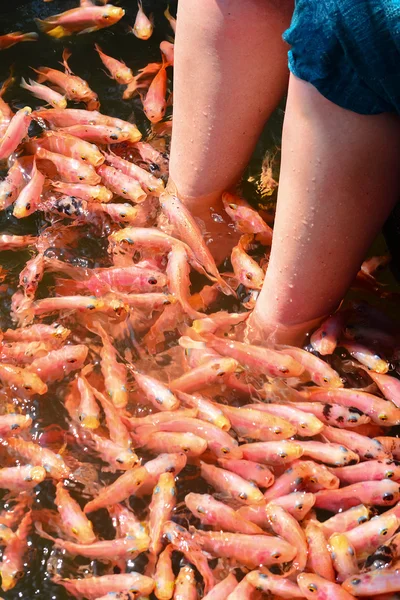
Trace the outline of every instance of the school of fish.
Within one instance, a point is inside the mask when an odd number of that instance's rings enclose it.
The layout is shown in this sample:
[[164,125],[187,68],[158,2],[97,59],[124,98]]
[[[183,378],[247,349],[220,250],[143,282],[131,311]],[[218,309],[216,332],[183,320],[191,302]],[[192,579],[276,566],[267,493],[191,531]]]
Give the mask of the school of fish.
[[[154,127],[146,142],[135,124],[102,113],[97,93],[67,65],[71,51],[62,52],[64,71],[38,66],[35,79],[19,84],[46,104],[14,110],[4,99],[17,80],[13,72],[0,91],[0,159],[9,171],[0,184],[0,206],[19,220],[39,211],[43,224],[35,235],[0,234],[0,252],[26,251],[30,254],[10,298],[12,326],[0,333],[0,486],[2,497],[0,516],[1,588],[6,594],[24,578],[38,538],[51,549],[45,556],[48,576],[73,598],[92,600],[256,600],[261,599],[394,600],[400,591],[400,441],[395,428],[400,425],[400,327],[374,303],[349,302],[313,332],[305,349],[287,346],[267,348],[246,343],[246,322],[263,282],[273,232],[269,224],[241,196],[226,192],[222,203],[240,239],[231,252],[230,270],[220,273],[199,225],[176,195],[166,188],[171,120],[163,121],[168,103],[167,68],[173,66],[173,43],[161,42],[162,62],[151,63],[134,75],[130,68],[95,45],[99,58],[117,84],[125,86],[124,101],[140,93],[145,114]],[[81,6],[38,22],[41,31],[57,39],[114,25],[125,14],[122,8],[82,0]],[[374,299],[389,295],[375,274],[388,263],[388,256],[366,259],[352,287],[369,291]],[[153,24],[140,3],[132,33],[145,41],[152,35]],[[39,34],[14,32],[0,37],[0,51],[20,42],[35,41]],[[35,418],[36,406],[63,414],[61,421],[44,427]],[[99,244],[98,260],[88,260],[80,249],[82,240],[89,237]],[[40,504],[40,490],[50,490],[51,507]],[[7,272],[1,271],[1,291],[8,292]],[[167,9],[166,16],[174,32],[177,23]],[[33,121],[41,133],[28,134]]]

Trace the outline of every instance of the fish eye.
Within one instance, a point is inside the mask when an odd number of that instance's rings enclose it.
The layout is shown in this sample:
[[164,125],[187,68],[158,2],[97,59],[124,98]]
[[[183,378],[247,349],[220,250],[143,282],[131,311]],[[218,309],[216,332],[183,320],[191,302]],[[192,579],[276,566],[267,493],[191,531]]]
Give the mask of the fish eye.
[[109,15],[108,14],[104,14],[102,17],[102,18],[107,19],[109,18]]
[[392,471],[388,471],[385,473],[385,477],[388,478],[392,478],[394,476],[394,472]]
[[75,363],[76,361],[77,363],[76,359],[72,358],[73,359],[68,359],[67,362],[71,364]]
[[227,448],[221,448],[221,451],[225,454],[227,454],[231,451]]
[[389,529],[385,528],[380,531],[380,535],[384,536],[388,534],[388,530]]
[[87,160],[86,156],[82,155],[81,154],[81,159],[85,161],[86,160]]
[[78,534],[78,529],[74,527],[73,526],[71,530],[74,535]]
[[155,285],[157,283],[157,279],[155,277],[151,277],[148,279],[148,283],[152,285]]
[[72,88],[74,89],[71,89],[71,91],[74,95],[76,93],[76,89]]
[[308,590],[312,593],[316,592],[318,588],[317,587],[315,584],[309,584],[307,587]]
[[386,421],[388,417],[387,416],[386,414],[382,414],[378,416],[379,420],[384,421]]
[[388,501],[390,501],[394,499],[394,495],[391,493],[384,493],[383,496],[383,500]]
[[330,382],[329,381],[329,378],[325,377],[323,377],[323,381],[326,383]]
[[253,279],[253,275],[250,273],[246,273],[246,278],[251,281]]
[[274,433],[278,435],[282,433],[282,429],[278,427],[277,427],[273,429]]
[[118,458],[116,460],[117,463],[121,464],[125,463],[124,462],[122,459]]
[[287,458],[288,456],[288,454],[284,452],[280,452],[279,455],[281,458]]
[[358,585],[361,581],[361,579],[357,578],[353,579],[351,581],[352,586],[353,585]]
[[278,552],[276,552],[272,554],[272,557],[276,559],[280,558],[281,554]]
[[32,387],[28,385],[25,385],[24,388],[25,390],[30,391],[32,390]]
[[239,498],[243,500],[246,500],[248,496],[247,495],[246,493],[242,492],[239,494]]

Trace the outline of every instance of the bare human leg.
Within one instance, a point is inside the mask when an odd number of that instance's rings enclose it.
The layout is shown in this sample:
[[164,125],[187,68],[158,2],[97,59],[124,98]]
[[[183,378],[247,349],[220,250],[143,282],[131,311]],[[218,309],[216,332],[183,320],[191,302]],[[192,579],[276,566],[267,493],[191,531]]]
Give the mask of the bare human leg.
[[213,214],[224,214],[220,194],[237,182],[250,157],[263,126],[286,90],[288,77],[287,60],[287,47],[282,40],[282,33],[289,26],[294,0],[183,0],[179,3],[178,22],[175,42],[173,130],[170,163],[170,176],[177,193],[195,215],[204,221],[207,230],[218,244],[211,245],[217,260],[224,257],[233,244],[232,229],[211,219]]
[[355,276],[368,248],[399,197],[400,187],[400,118],[388,113],[372,116],[360,115],[344,109],[327,100],[312,86],[291,75],[283,132],[280,184],[271,256],[264,284],[249,325],[249,338],[273,342],[300,343],[312,322],[335,310]]

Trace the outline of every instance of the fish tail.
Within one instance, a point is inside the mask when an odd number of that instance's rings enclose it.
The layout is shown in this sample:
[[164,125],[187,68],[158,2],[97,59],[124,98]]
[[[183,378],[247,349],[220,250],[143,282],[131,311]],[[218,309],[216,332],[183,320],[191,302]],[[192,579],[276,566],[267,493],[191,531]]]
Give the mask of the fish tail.
[[38,40],[39,36],[40,35],[36,32],[31,32],[24,34],[20,41],[27,42],[34,42]]
[[31,67],[32,70],[40,76],[37,78],[37,82],[40,83],[41,83],[47,80],[47,68],[45,67],[41,67],[38,69]]
[[40,18],[34,18],[35,22],[40,31],[46,33],[49,31],[54,28],[54,22],[51,22],[51,23],[46,20],[38,19]]
[[[21,78],[20,88],[21,86],[24,89],[31,91],[32,87],[32,85],[28,84],[24,78],[22,77]],[[32,80],[28,80],[31,82],[32,82]]]
[[0,89],[0,97],[3,97],[4,94],[7,90],[12,84],[15,80],[14,75],[14,67],[12,64],[10,68],[10,73],[8,77],[3,83]]
[[59,295],[79,295],[79,293],[85,290],[85,286],[81,282],[72,280],[67,278],[63,278],[55,278],[55,292]]

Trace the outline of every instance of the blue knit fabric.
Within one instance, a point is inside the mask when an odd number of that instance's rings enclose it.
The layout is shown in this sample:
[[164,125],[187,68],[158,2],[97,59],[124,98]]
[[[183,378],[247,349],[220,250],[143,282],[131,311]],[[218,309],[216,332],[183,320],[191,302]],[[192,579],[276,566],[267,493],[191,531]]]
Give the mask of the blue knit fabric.
[[289,54],[289,69],[298,77],[312,84],[324,96],[339,106],[361,114],[376,114],[389,111],[400,113],[400,0],[297,0],[295,10],[290,28],[284,33],[284,38],[291,47]]

